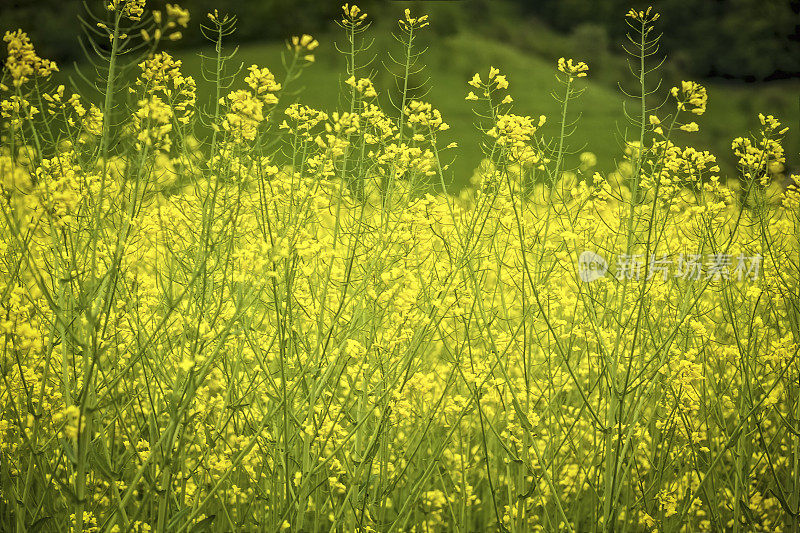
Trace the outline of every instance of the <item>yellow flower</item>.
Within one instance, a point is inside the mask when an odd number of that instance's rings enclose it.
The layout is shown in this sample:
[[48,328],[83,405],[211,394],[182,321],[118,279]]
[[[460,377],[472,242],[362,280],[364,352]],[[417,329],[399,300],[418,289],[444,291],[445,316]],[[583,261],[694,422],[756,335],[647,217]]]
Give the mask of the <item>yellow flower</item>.
[[146,0],[111,0],[106,6],[109,11],[116,11],[121,9],[122,15],[133,21],[140,21],[144,11],[144,7]]
[[341,24],[346,27],[358,27],[362,25],[367,16],[367,13],[362,13],[360,7],[354,4],[352,6],[346,3],[341,7],[344,14]]
[[308,34],[304,34],[301,36],[292,36],[290,43],[286,45],[290,50],[294,50],[298,57],[308,62],[315,62],[315,56],[311,52],[319,46],[319,42],[310,35]]
[[471,86],[479,89],[482,83],[479,73],[475,73],[473,77],[468,83]]
[[252,92],[245,90],[238,90],[230,93],[224,98],[220,99],[220,102],[228,107],[229,111],[225,116],[223,123],[223,128],[232,133],[235,139],[255,140],[259,124],[264,120],[263,111],[264,102],[254,96]]
[[83,128],[88,133],[95,136],[99,136],[102,134],[103,122],[103,113],[96,105],[92,103],[88,113],[83,121]]
[[162,100],[171,102],[172,110],[176,112],[176,119],[183,124],[188,123],[195,111],[196,93],[196,82],[191,76],[183,77],[180,69],[182,64],[181,60],[174,60],[172,56],[164,51],[138,64],[142,71],[135,84],[154,96],[158,95]]
[[173,108],[157,95],[151,95],[150,97],[139,101],[137,110],[133,115],[133,125],[138,141],[148,146],[155,146],[164,150],[169,150],[171,145],[170,133],[172,129]]
[[407,117],[408,123],[413,126],[431,127],[434,130],[444,131],[450,128],[443,120],[440,111],[434,109],[430,103],[412,100],[404,110],[404,113]]
[[562,56],[558,61],[558,69],[559,71],[568,75],[570,80],[576,77],[586,77],[589,66],[583,61],[575,63],[573,59],[566,60]]
[[268,68],[260,68],[254,64],[248,68],[250,73],[245,79],[245,81],[255,93],[259,97],[268,105],[277,103],[278,99],[273,93],[281,90],[282,87],[280,83],[276,82],[275,78]]
[[12,119],[12,123],[19,124],[20,119],[31,119],[34,115],[39,113],[39,109],[31,104],[25,98],[21,98],[16,95],[12,95],[9,99],[0,102],[0,117]]
[[688,111],[697,115],[701,115],[705,112],[708,99],[706,88],[696,82],[690,81],[681,81],[681,88],[673,87],[670,92],[672,96],[677,100],[677,108],[682,111]]
[[83,428],[85,421],[82,421],[80,429],[78,425],[81,418],[81,413],[79,407],[75,405],[71,405],[64,410],[62,415],[66,423],[64,427],[64,432],[67,437],[71,439],[76,439]]
[[785,163],[785,153],[781,142],[782,136],[789,128],[781,128],[781,123],[771,115],[758,114],[762,127],[759,138],[754,139],[739,137],[733,140],[732,148],[746,179],[751,179],[759,175],[762,184],[767,184],[770,176],[770,169]]
[[638,11],[631,9],[627,12],[626,17],[630,18],[636,21],[643,23],[649,23],[653,22],[659,18],[660,14],[652,11],[652,6],[649,6],[646,11]]
[[429,25],[428,19],[428,15],[424,15],[420,17],[416,18],[412,17],[410,9],[406,8],[404,13],[405,17],[404,19],[400,19],[399,22],[400,27],[406,31],[410,31],[414,29],[420,29],[425,27]]
[[189,9],[183,9],[177,4],[168,4],[166,6],[166,11],[169,21],[167,27],[170,28],[176,25],[187,28],[190,17]]
[[56,64],[49,60],[40,58],[35,52],[29,37],[21,29],[14,32],[7,31],[4,36],[3,41],[7,43],[7,50],[8,56],[5,63],[5,67],[11,76],[12,83],[15,87],[19,87],[34,76],[39,76],[45,78],[58,71]]
[[377,97],[377,93],[373,85],[372,81],[368,78],[362,78],[356,81],[355,76],[352,76],[344,82],[349,85],[368,98],[372,98]]

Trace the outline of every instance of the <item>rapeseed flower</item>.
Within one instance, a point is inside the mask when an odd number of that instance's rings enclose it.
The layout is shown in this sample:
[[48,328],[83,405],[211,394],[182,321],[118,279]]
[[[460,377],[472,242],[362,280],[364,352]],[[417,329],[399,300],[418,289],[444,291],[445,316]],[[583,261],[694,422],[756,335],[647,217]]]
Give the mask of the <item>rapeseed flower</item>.
[[562,56],[558,61],[558,70],[563,73],[567,74],[570,80],[579,77],[583,77],[587,76],[588,66],[585,62],[581,61],[574,63],[573,59],[566,60]]
[[[219,98],[202,117],[214,130],[207,140],[192,135],[198,106],[195,84],[172,55],[157,51],[140,62],[127,103],[110,92],[121,128],[104,131],[103,108],[60,85],[27,92],[26,85],[51,69],[16,32],[12,49],[18,86],[0,102],[0,293],[0,332],[4,345],[0,432],[0,490],[70,528],[146,531],[170,528],[313,529],[441,531],[504,527],[514,531],[577,530],[591,523],[646,531],[663,525],[705,531],[749,517],[767,532],[792,524],[772,481],[793,478],[791,419],[799,343],[787,323],[796,306],[800,176],[791,176],[785,189],[769,179],[789,166],[781,141],[787,130],[775,116],[758,115],[757,131],[732,142],[745,181],[722,175],[716,154],[668,139],[665,115],[643,115],[613,171],[597,172],[598,156],[559,145],[569,140],[544,131],[545,117],[510,112],[509,78],[494,66],[469,80],[468,100],[480,100],[484,156],[469,185],[455,195],[429,186],[448,179],[437,137],[448,129],[440,110],[408,93],[401,110],[387,107],[373,81],[351,65],[341,89],[348,108],[325,112],[298,102],[279,108],[281,92],[316,46],[309,35],[289,42],[287,82],[280,83],[271,69],[252,64],[233,89],[217,79]],[[676,88],[677,111],[702,115],[708,99],[703,87],[686,81]],[[152,17],[162,30],[183,28],[189,14],[174,6]],[[569,100],[579,95],[570,81],[587,73],[585,63],[558,62]],[[355,5],[342,6],[351,33],[366,17]],[[428,23],[406,13],[403,27],[410,32]],[[8,480],[34,480],[29,491],[9,490]],[[603,505],[607,494],[631,504],[625,510]],[[18,527],[19,517],[0,514],[0,529]],[[658,17],[649,10],[628,14],[647,25]],[[227,31],[233,19],[214,13],[211,21]],[[712,485],[728,506],[701,496]],[[111,3],[119,17],[126,2]]]
[[677,108],[682,111],[688,111],[697,115],[701,115],[705,112],[708,99],[707,91],[704,87],[692,81],[682,81],[680,87],[673,87],[670,92],[677,101]]
[[36,54],[33,46],[27,34],[18,30],[13,32],[7,31],[4,36],[3,41],[7,43],[7,57],[5,63],[5,67],[11,78],[14,87],[19,87],[35,76],[47,78],[54,72],[58,72],[58,67],[53,61],[41,58]]
[[406,8],[404,12],[404,18],[399,19],[399,26],[405,31],[412,31],[415,29],[420,29],[429,25],[428,15],[423,15],[419,17],[412,17],[410,8]]
[[287,48],[293,51],[298,58],[310,63],[315,62],[315,56],[311,52],[319,46],[319,42],[310,35],[304,34],[301,36],[293,36],[287,44]]

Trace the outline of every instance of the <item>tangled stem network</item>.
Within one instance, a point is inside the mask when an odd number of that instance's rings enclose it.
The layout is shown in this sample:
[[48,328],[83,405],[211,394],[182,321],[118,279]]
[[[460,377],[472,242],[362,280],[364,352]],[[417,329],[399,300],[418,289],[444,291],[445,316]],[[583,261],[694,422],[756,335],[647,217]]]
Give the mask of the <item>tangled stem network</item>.
[[[185,74],[187,64],[158,47],[189,29],[190,12],[173,3],[151,12],[142,0],[115,0],[98,25],[84,24],[99,75],[97,102],[55,79],[56,64],[38,56],[23,30],[7,32],[0,94],[0,531],[150,532],[154,531],[797,531],[800,505],[800,364],[800,244],[800,175],[786,178],[785,127],[776,116],[759,114],[756,132],[732,139],[739,175],[721,172],[717,154],[681,143],[685,132],[698,131],[708,104],[708,90],[691,80],[659,93],[654,10],[628,12],[630,62],[636,85],[618,160],[611,172],[599,172],[601,156],[571,146],[578,121],[574,104],[587,88],[588,64],[574,59],[553,60],[558,113],[528,115],[511,94],[525,88],[498,65],[463,80],[481,146],[455,143],[458,127],[435,103],[418,38],[429,17],[404,10],[387,65],[396,87],[383,87],[366,34],[371,22],[358,6],[345,3],[337,21],[343,34],[336,47],[345,57],[337,109],[320,110],[297,99],[297,82],[314,61],[320,43],[308,33],[288,38],[281,65],[239,65],[228,45],[237,17],[215,11],[202,18],[201,32],[212,42],[195,77]],[[484,158],[461,190],[451,186],[457,149],[480,150]]]

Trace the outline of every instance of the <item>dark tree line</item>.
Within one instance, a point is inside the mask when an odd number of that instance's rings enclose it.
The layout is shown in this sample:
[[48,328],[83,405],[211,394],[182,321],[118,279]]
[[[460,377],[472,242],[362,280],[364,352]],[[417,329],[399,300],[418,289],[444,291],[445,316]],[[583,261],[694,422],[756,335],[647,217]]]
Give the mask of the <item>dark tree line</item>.
[[661,14],[661,28],[665,28],[662,44],[674,61],[680,62],[682,69],[698,76],[714,76],[754,80],[800,76],[800,0],[654,0],[647,2],[630,0],[514,0],[522,9],[544,20],[556,29],[568,31],[582,23],[591,23],[603,27],[614,41],[624,38],[625,25],[620,24],[620,16],[632,7],[642,10],[651,3]]
[[[217,9],[221,12],[235,14],[238,18],[237,40],[244,41],[283,39],[292,34],[315,32],[328,27],[340,8],[338,1],[300,0],[147,0],[147,9],[162,9],[165,3],[179,4],[191,11],[192,19],[182,41],[173,46],[196,46],[204,41],[198,27],[207,13]],[[41,56],[51,58],[59,62],[79,60],[84,56],[77,37],[80,32],[79,16],[86,18],[87,7],[96,15],[104,16],[105,0],[28,0],[0,0],[0,35],[8,30],[20,28],[28,33]]]
[[[446,2],[364,0],[357,3],[374,14],[377,18],[411,5],[424,10],[444,10],[452,15],[440,18],[433,27],[439,31],[452,31],[458,22],[490,31],[504,18],[522,22],[520,15],[534,16],[559,31],[569,34],[579,27],[611,42],[622,42],[626,28],[621,18],[630,7],[643,8],[651,3],[662,14],[663,48],[683,71],[701,77],[713,76],[751,80],[760,80],[800,76],[800,0],[591,0],[450,0]],[[239,17],[239,39],[243,41],[281,39],[295,33],[316,32],[331,27],[331,21],[338,13],[343,0],[177,0],[193,13],[193,29],[187,32],[182,46],[194,46],[202,41],[196,26],[203,14],[214,9],[234,13]],[[75,37],[78,30],[77,16],[83,11],[82,0],[0,0],[0,31],[20,27],[29,32],[42,55],[62,61],[78,59],[82,53]],[[88,5],[96,10],[102,10],[103,0],[88,0]],[[154,8],[164,4],[164,0],[148,0],[148,6]]]

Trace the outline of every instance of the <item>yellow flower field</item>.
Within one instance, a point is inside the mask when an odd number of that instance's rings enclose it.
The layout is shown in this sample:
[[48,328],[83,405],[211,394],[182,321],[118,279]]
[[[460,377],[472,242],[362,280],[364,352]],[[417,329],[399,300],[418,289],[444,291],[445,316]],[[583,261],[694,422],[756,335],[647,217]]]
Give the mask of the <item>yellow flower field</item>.
[[[800,530],[800,175],[781,183],[784,127],[775,116],[759,116],[759,131],[730,133],[742,175],[720,177],[714,154],[674,144],[674,131],[697,131],[710,96],[692,80],[673,88],[665,105],[651,92],[658,13],[630,10],[631,63],[642,87],[615,173],[594,173],[595,155],[585,151],[577,168],[567,168],[567,138],[576,118],[570,110],[592,65],[561,57],[552,68],[562,87],[560,116],[521,116],[513,111],[514,84],[497,68],[475,74],[457,97],[474,109],[486,158],[465,190],[448,193],[445,180],[452,147],[439,139],[448,119],[426,102],[410,98],[408,80],[421,60],[416,36],[434,22],[407,10],[396,31],[402,100],[386,106],[368,74],[368,17],[356,5],[344,4],[340,21],[347,64],[342,110],[329,114],[290,100],[286,87],[313,65],[317,40],[306,34],[287,41],[285,72],[254,64],[236,74],[228,43],[236,18],[216,12],[204,16],[203,32],[217,47],[203,69],[215,89],[210,106],[200,106],[196,80],[181,74],[181,62],[158,48],[160,41],[180,38],[190,14],[176,4],[154,13],[140,0],[109,0],[97,31],[103,77],[96,103],[50,81],[58,66],[40,57],[22,30],[5,33],[7,53],[0,85],[0,293],[0,410],[0,531],[106,532],[355,531],[791,532]],[[539,134],[546,121],[559,125],[556,139]],[[230,75],[244,82],[243,89],[230,89]]]

